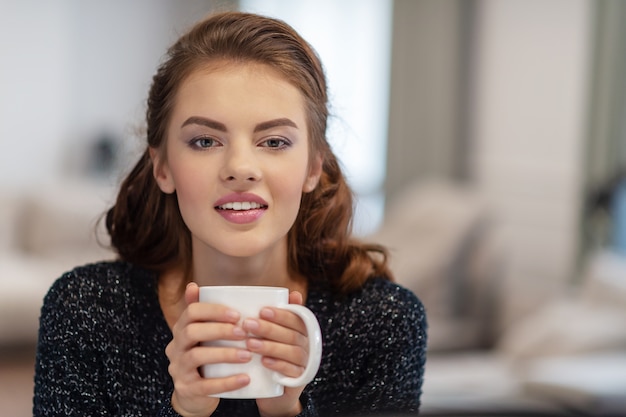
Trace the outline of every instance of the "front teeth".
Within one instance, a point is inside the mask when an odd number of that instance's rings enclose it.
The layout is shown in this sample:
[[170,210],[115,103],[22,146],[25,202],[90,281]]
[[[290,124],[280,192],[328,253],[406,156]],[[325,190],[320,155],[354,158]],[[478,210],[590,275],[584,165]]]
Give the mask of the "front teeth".
[[243,210],[258,209],[262,207],[262,205],[254,202],[230,202],[225,204],[217,207],[220,209],[229,210],[234,210],[238,211]]

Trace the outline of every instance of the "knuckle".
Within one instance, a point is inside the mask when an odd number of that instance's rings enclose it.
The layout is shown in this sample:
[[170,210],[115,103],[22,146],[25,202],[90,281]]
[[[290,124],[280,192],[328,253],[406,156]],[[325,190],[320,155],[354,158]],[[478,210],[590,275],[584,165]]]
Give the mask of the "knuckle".
[[192,348],[188,353],[188,359],[190,364],[199,365],[201,364],[204,359],[203,350],[199,348],[195,347],[197,348]]
[[174,383],[176,384],[177,380],[174,376],[176,374],[178,367],[171,363],[168,366],[168,372],[173,379],[174,379]]
[[174,348],[173,345],[173,341],[169,343],[168,344],[165,349],[165,353],[168,358],[171,361],[173,354],[173,352],[172,352]]
[[192,325],[188,325],[182,329],[180,333],[183,338],[187,340],[195,340],[193,339],[194,335],[194,329]]

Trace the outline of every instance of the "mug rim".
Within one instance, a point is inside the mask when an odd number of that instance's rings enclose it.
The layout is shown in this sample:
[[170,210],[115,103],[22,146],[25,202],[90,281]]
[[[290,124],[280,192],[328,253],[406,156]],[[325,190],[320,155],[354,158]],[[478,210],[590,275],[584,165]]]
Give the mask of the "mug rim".
[[273,286],[255,285],[204,285],[199,287],[200,290],[204,289],[219,290],[258,290],[263,291],[290,290],[286,287]]

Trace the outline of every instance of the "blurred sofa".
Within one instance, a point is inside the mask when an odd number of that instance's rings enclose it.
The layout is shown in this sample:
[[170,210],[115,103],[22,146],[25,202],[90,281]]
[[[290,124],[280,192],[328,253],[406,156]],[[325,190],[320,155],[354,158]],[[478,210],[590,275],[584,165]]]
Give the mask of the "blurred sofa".
[[36,341],[40,308],[45,294],[53,281],[66,271],[80,264],[113,257],[112,252],[106,248],[107,241],[102,225],[97,222],[111,202],[112,189],[96,182],[84,182],[66,181],[62,183],[44,184],[35,188],[6,188],[2,190],[0,201],[0,346],[33,345]]
[[[507,248],[499,236],[497,219],[477,191],[467,186],[437,181],[423,181],[408,186],[398,197],[389,202],[384,222],[378,231],[366,239],[386,244],[391,251],[391,265],[397,281],[417,294],[425,306],[429,325],[428,353],[422,402],[424,412],[510,411],[558,413],[566,409],[579,410],[587,415],[614,415],[615,410],[626,410],[626,275],[626,258],[604,251],[593,255],[585,267],[581,283],[564,291],[524,316],[512,317],[503,301],[506,288],[502,285],[507,267]],[[509,317],[506,323],[499,319],[503,316]]]
[[506,254],[499,242],[497,225],[488,207],[477,192],[470,187],[439,181],[419,181],[405,188],[398,197],[389,202],[383,224],[377,232],[365,239],[384,244],[390,250],[390,264],[398,283],[410,289],[421,298],[428,313],[429,329],[429,349],[433,351],[445,351],[491,347],[495,343],[499,330],[498,316],[493,314],[504,307],[499,305],[500,285]]

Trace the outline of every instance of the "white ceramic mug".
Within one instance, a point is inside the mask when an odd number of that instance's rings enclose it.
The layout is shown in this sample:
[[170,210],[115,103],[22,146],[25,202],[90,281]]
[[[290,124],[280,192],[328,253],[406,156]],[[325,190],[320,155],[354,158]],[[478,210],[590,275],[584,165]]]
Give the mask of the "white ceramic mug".
[[[309,355],[308,362],[303,373],[297,378],[288,377],[263,367],[260,354],[253,353],[251,361],[240,364],[227,363],[209,364],[202,367],[203,376],[207,378],[214,378],[230,376],[241,373],[248,374],[251,382],[246,386],[237,390],[218,394],[213,396],[223,398],[246,398],[250,399],[275,397],[283,395],[284,387],[294,387],[306,384],[314,378],[320,365],[322,349],[321,331],[317,319],[309,309],[303,306],[288,303],[289,289],[280,287],[254,286],[204,286],[200,288],[199,302],[225,305],[241,313],[240,325],[247,318],[258,318],[260,311],[263,307],[276,307],[290,311],[298,315],[303,321],[306,326],[309,343]],[[206,343],[207,346],[222,346],[242,348],[246,348],[245,341],[220,340]]]

